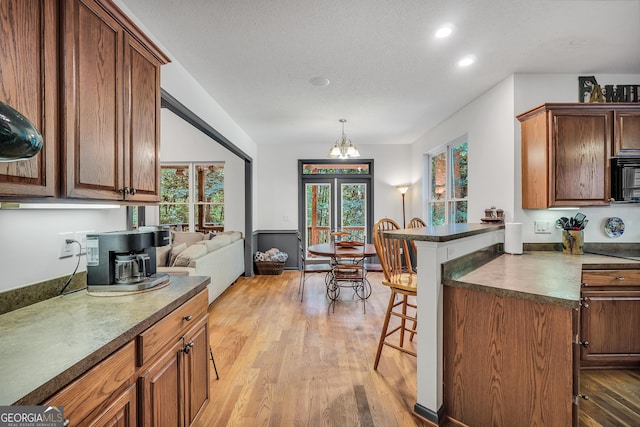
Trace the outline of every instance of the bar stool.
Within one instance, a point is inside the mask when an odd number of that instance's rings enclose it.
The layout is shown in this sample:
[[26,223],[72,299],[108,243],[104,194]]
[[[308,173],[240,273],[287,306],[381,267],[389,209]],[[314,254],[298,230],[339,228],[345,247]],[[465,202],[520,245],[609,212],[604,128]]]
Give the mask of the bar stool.
[[[417,352],[405,347],[405,332],[411,333],[411,339],[417,330],[417,315],[416,310],[417,306],[409,301],[409,297],[417,297],[417,278],[412,269],[406,240],[388,238],[382,235],[387,231],[400,229],[397,223],[389,218],[384,218],[376,222],[373,229],[373,239],[377,255],[380,261],[384,275],[382,284],[389,287],[391,292],[374,363],[374,370],[377,370],[382,350],[385,345],[415,357]],[[399,317],[400,325],[389,331],[389,325],[391,316]],[[398,332],[397,345],[390,337]],[[403,271],[403,258],[407,269]],[[413,323],[412,328],[407,325]],[[395,297],[400,297],[398,302]]]

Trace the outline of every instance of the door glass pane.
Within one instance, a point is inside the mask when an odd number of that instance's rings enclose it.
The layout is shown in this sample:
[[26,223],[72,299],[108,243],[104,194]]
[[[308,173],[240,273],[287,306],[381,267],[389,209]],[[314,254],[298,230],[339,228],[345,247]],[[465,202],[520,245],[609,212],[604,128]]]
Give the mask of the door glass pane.
[[351,232],[354,239],[361,241],[365,239],[366,219],[366,184],[359,183],[355,184],[341,184],[341,218],[342,230]]
[[444,200],[447,198],[446,187],[446,175],[447,171],[446,164],[446,151],[431,157],[431,200]]
[[325,183],[319,184],[305,184],[305,216],[306,238],[307,238],[306,247],[320,243],[329,242],[329,235],[331,228],[331,215],[332,203],[331,184]]
[[465,142],[456,146],[451,149],[451,158],[452,164],[451,168],[452,178],[452,184],[453,198],[458,199],[467,197],[468,180],[467,161],[467,143]]
[[365,174],[369,174],[369,164],[367,163],[350,164],[346,163],[341,163],[337,164],[333,163],[327,164],[312,163],[310,164],[304,164],[301,172],[305,175],[338,174],[347,174],[352,175]]

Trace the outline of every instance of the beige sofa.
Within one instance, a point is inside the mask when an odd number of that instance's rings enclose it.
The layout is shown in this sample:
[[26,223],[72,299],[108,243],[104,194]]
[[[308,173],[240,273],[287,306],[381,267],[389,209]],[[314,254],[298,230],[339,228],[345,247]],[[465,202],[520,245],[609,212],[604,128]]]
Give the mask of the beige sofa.
[[208,286],[209,303],[213,302],[219,296],[244,273],[244,240],[241,232],[229,231],[213,235],[195,232],[172,232],[172,244],[158,248],[156,253],[157,271],[177,275],[207,276],[211,277],[211,282]]

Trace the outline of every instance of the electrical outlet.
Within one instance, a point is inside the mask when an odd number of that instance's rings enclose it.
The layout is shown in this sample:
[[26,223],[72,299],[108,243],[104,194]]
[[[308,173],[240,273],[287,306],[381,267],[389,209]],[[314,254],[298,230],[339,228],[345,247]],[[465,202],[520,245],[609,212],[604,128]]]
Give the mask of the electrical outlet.
[[63,258],[73,256],[74,253],[73,248],[74,242],[68,243],[65,241],[68,239],[74,239],[74,234],[71,232],[64,232],[58,234],[58,257]]
[[74,244],[74,253],[80,255],[85,254],[86,252],[86,238],[87,234],[90,234],[96,232],[93,230],[89,230],[85,231],[77,231],[75,234],[75,240],[81,244],[78,248],[78,244]]
[[550,222],[546,221],[534,221],[534,233],[537,234],[551,234],[551,229]]

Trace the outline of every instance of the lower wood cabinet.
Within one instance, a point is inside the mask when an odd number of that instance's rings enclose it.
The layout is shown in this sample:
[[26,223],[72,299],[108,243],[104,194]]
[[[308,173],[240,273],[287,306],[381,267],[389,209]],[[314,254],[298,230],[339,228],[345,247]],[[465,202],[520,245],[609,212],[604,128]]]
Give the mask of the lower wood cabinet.
[[209,292],[205,289],[176,309],[67,386],[45,401],[41,405],[64,406],[64,414],[68,426],[97,427],[105,426],[186,427],[193,425],[209,400],[209,340],[207,304]]
[[582,300],[580,338],[581,346],[581,367],[640,367],[640,270],[589,270],[583,272],[583,283],[581,291]]
[[208,340],[208,315],[204,315],[186,334],[178,339],[173,345],[169,345],[139,378],[139,382],[141,401],[141,424],[145,426],[191,426],[208,401],[209,397]]

